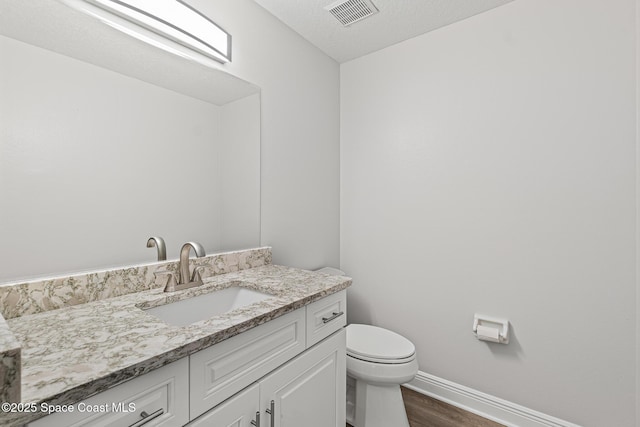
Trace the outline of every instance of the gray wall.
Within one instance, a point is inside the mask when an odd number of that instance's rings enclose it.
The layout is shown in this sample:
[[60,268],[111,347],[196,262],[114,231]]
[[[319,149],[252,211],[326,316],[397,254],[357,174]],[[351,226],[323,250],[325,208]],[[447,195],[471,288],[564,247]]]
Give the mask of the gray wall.
[[190,4],[212,17],[222,27],[233,35],[233,62],[224,66],[227,71],[261,87],[262,116],[261,175],[261,244],[273,246],[274,263],[311,269],[327,265],[338,266],[339,260],[339,65],[251,0],[222,0],[213,2],[205,0],[193,0]]
[[[563,0],[518,0],[480,15],[341,65],[341,268],[355,279],[349,294],[350,322],[369,322],[396,330],[416,343],[421,371],[494,395],[538,411],[585,426],[635,426],[636,308],[635,257],[635,119],[635,1]],[[490,345],[476,340],[471,331],[474,312],[510,319],[514,335],[509,346]]]

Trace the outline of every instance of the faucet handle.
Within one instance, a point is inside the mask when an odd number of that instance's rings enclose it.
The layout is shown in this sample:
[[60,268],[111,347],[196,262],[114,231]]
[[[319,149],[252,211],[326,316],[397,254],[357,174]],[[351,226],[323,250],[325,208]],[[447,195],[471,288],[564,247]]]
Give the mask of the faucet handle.
[[164,285],[164,292],[172,292],[176,290],[178,283],[175,273],[171,271],[167,270],[162,270],[154,272],[155,280],[155,284],[160,286]]
[[191,282],[199,283],[202,284],[202,275],[206,267],[202,266],[195,266],[194,269],[191,280]]

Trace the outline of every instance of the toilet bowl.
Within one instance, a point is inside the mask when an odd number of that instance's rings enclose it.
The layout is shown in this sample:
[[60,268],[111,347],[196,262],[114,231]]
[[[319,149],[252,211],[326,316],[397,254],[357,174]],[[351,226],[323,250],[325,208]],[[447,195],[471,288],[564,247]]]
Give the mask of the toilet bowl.
[[[359,324],[351,324],[346,327],[347,367],[347,400],[346,404],[347,422],[355,427],[410,427],[408,421],[399,385],[413,380],[418,371],[415,347],[412,342],[397,333],[375,326]],[[346,273],[334,268],[326,267],[315,271],[332,275],[342,275]]]
[[414,345],[409,340],[394,332],[382,328],[369,325],[352,324],[347,326],[347,374],[348,378],[347,397],[347,421],[355,427],[409,427],[400,389],[400,384],[411,381],[417,373],[418,367]]

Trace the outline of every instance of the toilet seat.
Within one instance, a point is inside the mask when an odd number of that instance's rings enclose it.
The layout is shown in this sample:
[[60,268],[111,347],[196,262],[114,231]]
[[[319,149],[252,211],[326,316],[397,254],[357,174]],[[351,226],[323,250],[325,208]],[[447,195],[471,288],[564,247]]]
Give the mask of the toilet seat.
[[404,407],[400,385],[412,381],[418,372],[418,364],[415,346],[409,340],[394,332],[371,325],[351,324],[346,327],[347,352],[346,369],[348,378],[354,379],[355,387],[348,389],[347,403],[351,402],[350,423],[357,427],[410,427]]
[[350,324],[347,328],[347,355],[356,359],[372,363],[389,364],[401,364],[411,362],[415,357],[415,347],[412,342],[397,333],[381,328],[375,326],[358,324]]

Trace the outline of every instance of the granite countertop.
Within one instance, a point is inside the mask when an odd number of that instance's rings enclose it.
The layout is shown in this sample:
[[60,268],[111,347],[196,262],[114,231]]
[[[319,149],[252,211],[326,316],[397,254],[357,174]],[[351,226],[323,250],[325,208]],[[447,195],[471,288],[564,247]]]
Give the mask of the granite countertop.
[[[165,365],[348,287],[352,280],[344,276],[334,276],[272,264],[206,278],[202,286],[166,294],[159,288],[39,313],[8,319],[7,324],[22,346],[22,403],[72,404],[131,378]],[[237,310],[183,327],[169,325],[138,307],[147,308],[225,288],[231,286],[242,286],[269,294],[273,297]],[[38,414],[0,414],[0,425],[17,425],[38,418]]]

